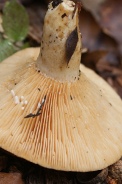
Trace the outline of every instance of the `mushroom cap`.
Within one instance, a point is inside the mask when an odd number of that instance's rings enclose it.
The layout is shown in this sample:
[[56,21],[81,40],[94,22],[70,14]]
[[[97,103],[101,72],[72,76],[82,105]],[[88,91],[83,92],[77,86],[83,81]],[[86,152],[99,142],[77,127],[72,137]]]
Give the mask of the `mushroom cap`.
[[[102,169],[116,162],[122,155],[122,102],[120,98],[106,82],[91,70],[82,65],[80,66],[81,74],[76,82],[60,82],[57,80],[52,79],[36,71],[35,66],[35,61],[39,52],[39,48],[28,48],[15,54],[2,62],[0,65],[0,147],[16,155],[32,162],[48,168],[51,168],[59,170],[72,171],[92,171]],[[30,113],[36,116],[29,117]]]

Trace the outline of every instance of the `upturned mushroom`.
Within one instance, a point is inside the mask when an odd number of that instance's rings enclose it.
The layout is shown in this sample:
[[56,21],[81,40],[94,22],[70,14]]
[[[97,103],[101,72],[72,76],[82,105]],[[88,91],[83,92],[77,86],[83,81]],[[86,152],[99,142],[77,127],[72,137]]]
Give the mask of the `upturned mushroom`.
[[20,157],[45,167],[59,170],[72,171],[91,171],[103,169],[117,161],[122,155],[122,101],[113,89],[101,78],[91,70],[80,64],[81,56],[81,37],[78,24],[78,8],[76,4],[69,0],[57,0],[50,3],[45,17],[41,44],[40,55],[38,48],[29,48],[17,53],[5,60],[0,65],[0,147]]

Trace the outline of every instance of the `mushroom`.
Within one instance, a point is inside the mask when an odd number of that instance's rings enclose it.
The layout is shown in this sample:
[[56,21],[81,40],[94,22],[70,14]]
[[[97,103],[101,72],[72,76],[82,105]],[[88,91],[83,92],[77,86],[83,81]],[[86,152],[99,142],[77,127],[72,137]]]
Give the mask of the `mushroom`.
[[80,64],[81,56],[81,37],[78,24],[78,9],[76,4],[69,0],[58,0],[50,3],[45,17],[40,52],[38,57],[39,48],[29,48],[18,52],[2,62],[0,65],[0,147],[16,155],[32,162],[48,168],[67,171],[93,171],[102,169],[116,162],[122,155],[122,102],[120,98],[106,82],[91,70]]

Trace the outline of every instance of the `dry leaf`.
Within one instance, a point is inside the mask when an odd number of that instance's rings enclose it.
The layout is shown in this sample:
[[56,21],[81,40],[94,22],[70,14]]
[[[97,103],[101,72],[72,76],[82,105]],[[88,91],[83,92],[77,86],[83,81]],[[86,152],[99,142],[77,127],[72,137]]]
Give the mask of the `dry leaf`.
[[120,158],[120,160],[111,166],[109,168],[109,173],[110,177],[116,180],[118,184],[121,184],[122,180],[122,161]]
[[83,54],[82,55],[81,63],[82,63],[86,66],[96,71],[97,69],[96,65],[97,67],[97,64],[102,57],[106,56],[108,52],[103,50],[104,51],[100,50],[95,50],[97,51],[87,52]]
[[106,184],[118,184],[120,183],[116,183],[118,182],[116,180],[111,178],[111,177],[108,176],[106,180]]
[[32,5],[28,7],[27,8],[27,9],[29,16],[30,23],[29,36],[39,44],[41,43],[41,39],[43,24],[44,17],[46,12],[46,7],[41,5],[35,4]]
[[120,0],[98,0],[100,1],[94,0],[81,0],[86,9],[90,10],[105,33],[111,36],[119,43],[121,53],[122,55],[122,18],[122,1]]
[[24,184],[23,180],[22,182],[21,174],[19,173],[4,173],[0,172],[0,184]]

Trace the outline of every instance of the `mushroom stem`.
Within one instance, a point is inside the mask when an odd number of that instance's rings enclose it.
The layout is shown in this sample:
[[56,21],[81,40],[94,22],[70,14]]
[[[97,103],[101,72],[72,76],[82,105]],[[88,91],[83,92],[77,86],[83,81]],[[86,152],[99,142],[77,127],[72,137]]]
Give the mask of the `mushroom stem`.
[[60,81],[72,81],[70,82],[77,80],[79,75],[79,69],[81,57],[81,36],[79,31],[78,18],[78,9],[75,3],[71,1],[67,0],[58,0],[56,1],[52,1],[49,5],[47,13],[45,17],[43,31],[40,53],[37,60],[36,64],[37,70],[46,75]]

